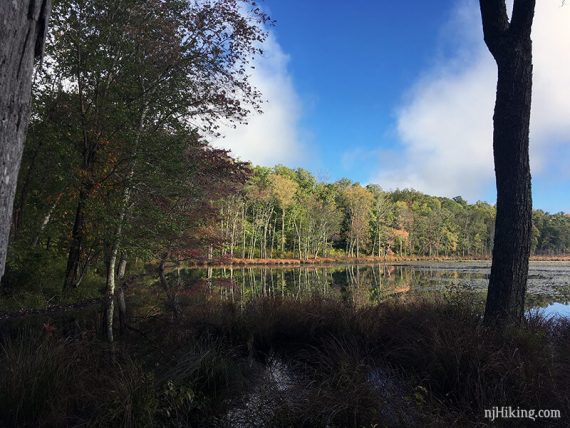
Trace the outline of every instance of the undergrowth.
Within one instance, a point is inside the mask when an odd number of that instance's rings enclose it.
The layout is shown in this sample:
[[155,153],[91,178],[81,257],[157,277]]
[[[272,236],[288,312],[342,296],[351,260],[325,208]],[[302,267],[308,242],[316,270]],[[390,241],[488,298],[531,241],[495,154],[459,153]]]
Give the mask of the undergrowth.
[[[531,313],[519,328],[500,332],[482,325],[480,307],[466,300],[391,302],[359,309],[337,300],[318,299],[299,301],[266,298],[253,301],[243,306],[222,303],[206,304],[198,298],[176,317],[158,316],[139,320],[112,348],[90,335],[67,337],[60,331],[41,331],[31,328],[6,332],[0,341],[0,426],[308,426],[485,426],[491,423],[483,417],[485,408],[509,406],[525,409],[560,409],[563,419],[539,420],[540,426],[567,426],[570,400],[570,323],[563,319],[547,319]],[[533,421],[516,420],[521,427]]]

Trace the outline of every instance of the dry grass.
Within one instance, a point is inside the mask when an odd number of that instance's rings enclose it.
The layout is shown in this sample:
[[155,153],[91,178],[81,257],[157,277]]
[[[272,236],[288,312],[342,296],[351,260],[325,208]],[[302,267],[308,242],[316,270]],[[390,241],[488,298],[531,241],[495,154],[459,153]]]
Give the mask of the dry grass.
[[[356,308],[340,301],[316,299],[303,302],[262,298],[243,307],[229,304],[206,305],[198,299],[177,318],[153,317],[137,324],[138,333],[124,336],[113,352],[103,344],[91,339],[74,340],[19,331],[1,340],[0,349],[0,426],[79,426],[326,426],[486,426],[482,410],[498,405],[534,409],[559,409],[564,416],[570,413],[570,323],[566,320],[548,320],[532,314],[520,329],[500,333],[480,325],[480,309],[467,301],[421,301],[383,304],[375,307]],[[540,421],[541,426],[568,426],[564,420]]]

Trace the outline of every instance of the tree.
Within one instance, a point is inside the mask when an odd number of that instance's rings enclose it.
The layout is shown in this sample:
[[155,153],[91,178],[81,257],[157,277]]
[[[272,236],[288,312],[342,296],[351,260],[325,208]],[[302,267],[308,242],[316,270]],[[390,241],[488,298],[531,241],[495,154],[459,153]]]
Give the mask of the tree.
[[516,323],[523,318],[531,242],[532,216],[531,178],[529,160],[529,127],[531,108],[532,78],[532,50],[531,31],[536,0],[515,0],[510,21],[507,12],[505,0],[480,0],[480,5],[485,43],[497,63],[498,77],[494,118],[493,146],[497,192],[497,209],[493,258],[485,312],[485,322]]
[[369,191],[357,184],[344,190],[344,195],[348,209],[349,226],[348,230],[349,238],[349,251],[352,257],[354,254],[354,250],[356,250],[356,257],[360,258],[360,251],[367,243],[369,237],[370,223],[370,216],[373,204],[373,196]]
[[285,222],[286,212],[293,203],[298,187],[296,182],[286,176],[276,174],[271,175],[271,181],[272,191],[281,210],[281,254],[283,257],[285,242]]
[[0,278],[3,277],[10,230],[14,198],[18,175],[30,110],[32,78],[34,59],[42,56],[44,43],[51,6],[51,0],[19,0],[17,1],[1,1],[0,6],[0,15],[2,17],[0,25],[0,210],[3,214],[0,220]]
[[215,133],[220,121],[244,122],[251,109],[259,110],[261,93],[252,86],[247,70],[266,36],[264,25],[270,20],[266,14],[248,0],[215,0],[209,1],[173,0],[166,2],[158,0],[130,0],[118,2],[109,0],[60,0],[55,4],[53,18],[54,34],[49,50],[52,67],[51,77],[64,83],[57,89],[75,99],[72,110],[77,122],[75,133],[68,137],[69,143],[76,148],[80,161],[76,168],[78,193],[69,249],[64,289],[76,287],[81,279],[89,217],[89,207],[102,183],[110,177],[120,184],[118,189],[122,196],[115,199],[117,222],[114,237],[109,237],[111,247],[110,268],[117,258],[123,228],[133,190],[131,183],[145,134],[159,128],[199,128],[205,132]]
[[382,244],[386,226],[386,219],[390,213],[391,207],[388,203],[386,196],[380,186],[376,185],[368,185],[367,190],[372,194],[374,199],[373,206],[373,237],[372,256],[374,256],[374,249],[377,245],[379,258],[386,249]]

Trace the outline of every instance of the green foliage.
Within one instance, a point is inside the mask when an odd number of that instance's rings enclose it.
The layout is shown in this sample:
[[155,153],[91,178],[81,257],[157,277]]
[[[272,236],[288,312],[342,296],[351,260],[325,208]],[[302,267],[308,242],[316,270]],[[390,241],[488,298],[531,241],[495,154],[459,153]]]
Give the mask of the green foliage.
[[85,274],[80,287],[67,294],[62,294],[61,283],[65,270],[65,258],[55,248],[47,249],[37,246],[30,247],[11,247],[8,260],[6,272],[2,280],[2,299],[0,305],[0,311],[13,312],[24,310],[39,309],[59,304],[73,303],[78,301],[101,297],[104,280],[94,266]]
[[[437,257],[489,257],[493,248],[495,207],[485,202],[470,204],[459,196],[452,199],[426,195],[412,189],[406,189],[386,192],[378,185],[361,186],[346,179],[331,183],[319,183],[307,170],[295,170],[279,165],[273,168],[256,167],[244,193],[226,199],[222,205],[220,227],[222,231],[223,242],[219,249],[219,255],[238,254],[251,258],[273,256],[306,259],[310,257],[339,255],[382,256],[386,254]],[[562,213],[553,215],[537,210],[534,215],[533,240],[532,250],[536,254],[567,254],[570,250],[570,217]]]
[[[219,234],[213,224],[217,219],[214,206],[222,196],[237,190],[248,174],[247,166],[232,159],[226,151],[211,148],[202,136],[216,134],[220,121],[244,122],[251,110],[260,110],[261,96],[246,71],[260,52],[270,18],[250,0],[215,0],[210,2],[143,0],[110,1],[57,0],[53,2],[45,59],[33,91],[34,107],[23,158],[16,198],[12,245],[13,256],[11,284],[16,288],[26,287],[38,293],[65,280],[65,289],[76,287],[90,267],[104,265],[119,257],[152,259],[204,253],[219,242]],[[53,270],[36,268],[50,257],[37,251],[37,247],[48,248],[53,257]]]
[[59,287],[59,283],[64,273],[65,266],[65,262],[57,252],[53,250],[47,250],[38,246],[30,248],[25,246],[12,247],[7,262],[7,266],[6,273],[3,279],[4,286],[11,290],[24,291],[47,295],[54,294]]

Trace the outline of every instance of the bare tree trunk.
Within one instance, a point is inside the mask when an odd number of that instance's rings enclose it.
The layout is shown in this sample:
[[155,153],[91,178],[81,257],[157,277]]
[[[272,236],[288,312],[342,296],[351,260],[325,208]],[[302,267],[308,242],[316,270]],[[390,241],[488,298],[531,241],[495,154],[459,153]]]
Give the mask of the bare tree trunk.
[[117,300],[119,311],[119,320],[121,331],[124,331],[127,325],[126,301],[125,299],[124,288],[125,284],[123,282],[125,276],[127,261],[125,254],[121,256],[117,273],[117,278],[120,284],[117,294]]
[[4,274],[6,255],[8,245],[16,186],[30,112],[31,92],[34,58],[41,57],[51,8],[51,0],[24,0],[12,1],[2,0],[0,4],[0,143],[0,210],[3,214],[0,220],[0,279]]
[[107,276],[106,280],[107,284],[106,297],[105,319],[106,335],[107,339],[111,344],[114,340],[113,331],[114,303],[116,261],[118,250],[118,242],[114,242],[111,247],[107,267]]
[[[113,322],[114,302],[116,282],[115,283],[116,264],[122,237],[123,226],[130,208],[131,190],[132,182],[135,172],[138,152],[138,148],[143,130],[148,106],[144,104],[139,120],[139,124],[133,150],[133,159],[128,173],[121,203],[120,212],[117,227],[114,235],[107,275],[106,294],[107,292],[107,308],[106,312],[107,316],[107,338],[109,342],[113,342]],[[122,296],[122,304],[124,307],[124,293]],[[119,315],[124,319],[125,312]],[[123,292],[122,287],[120,292]],[[120,311],[122,311],[121,304]]]
[[36,247],[39,243],[39,240],[41,235],[49,223],[52,215],[60,200],[62,196],[62,194],[60,194],[50,208],[43,221],[38,232],[35,237],[32,245]]
[[285,242],[285,208],[282,209],[281,224],[281,257],[283,257]]
[[171,310],[174,318],[178,318],[180,314],[180,307],[176,290],[172,290],[166,277],[165,272],[165,264],[170,254],[166,254],[166,256],[161,259],[158,269],[159,279],[161,285],[165,291],[167,298],[167,309]]
[[232,221],[231,237],[230,244],[230,258],[232,258],[233,260],[234,254],[234,250],[236,238],[236,232],[238,217],[238,215],[234,215]]
[[89,190],[84,188],[80,191],[72,232],[72,236],[66,269],[66,272],[63,289],[65,291],[71,288],[77,287],[79,283],[80,271],[80,262],[83,239],[83,231],[85,219],[84,216],[84,210],[87,202]]
[[246,225],[245,221],[246,213],[246,203],[244,202],[242,209],[242,216],[241,220],[242,226],[242,243],[241,258],[245,260],[246,248]]
[[273,259],[274,241],[276,230],[276,226],[277,220],[275,217],[274,221],[273,228],[271,235],[270,254],[270,259]]
[[529,127],[531,108],[532,78],[532,52],[531,31],[534,14],[535,0],[515,0],[511,22],[509,21],[504,0],[480,0],[482,18],[485,41],[498,66],[498,78],[494,120],[493,144],[497,190],[497,210],[493,258],[484,321],[494,325],[520,322],[524,313],[524,308],[531,240],[532,214],[531,179],[529,161]]

